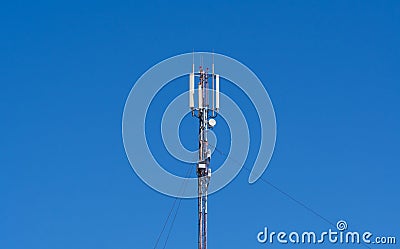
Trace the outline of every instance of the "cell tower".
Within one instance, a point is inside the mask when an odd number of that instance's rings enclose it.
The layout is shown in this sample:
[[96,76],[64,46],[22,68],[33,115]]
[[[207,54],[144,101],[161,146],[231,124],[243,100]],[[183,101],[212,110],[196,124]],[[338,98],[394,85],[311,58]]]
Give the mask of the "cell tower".
[[[196,170],[198,178],[198,249],[207,249],[207,207],[208,187],[211,176],[211,169],[209,168],[211,156],[211,151],[208,144],[207,133],[209,129],[214,127],[216,124],[215,118],[219,110],[219,75],[214,73],[214,61],[212,64],[212,73],[208,73],[208,68],[204,69],[201,65],[198,72],[195,73],[195,66],[193,62],[192,67],[192,73],[190,74],[189,87],[189,106],[192,112],[192,116],[199,118],[199,157],[198,162],[196,165]],[[195,77],[199,77],[198,86],[198,94],[197,109],[195,106]],[[210,89],[208,80],[211,76],[212,82],[211,88]],[[210,95],[212,96],[210,105]]]

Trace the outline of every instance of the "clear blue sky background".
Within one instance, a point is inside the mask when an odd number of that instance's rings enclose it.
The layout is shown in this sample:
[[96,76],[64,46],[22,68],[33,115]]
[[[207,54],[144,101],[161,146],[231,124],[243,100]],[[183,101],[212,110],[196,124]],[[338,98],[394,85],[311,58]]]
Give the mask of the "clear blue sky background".
[[[263,177],[332,222],[345,218],[351,230],[360,231],[370,230],[377,235],[395,235],[400,239],[399,164],[400,132],[399,102],[400,94],[400,3],[396,1],[271,1],[249,3],[245,1],[184,1],[180,3],[139,1],[2,1],[0,12],[0,249],[7,249],[72,249],[153,248],[174,199],[157,193],[146,185],[135,175],[125,155],[121,133],[121,122],[124,103],[135,81],[152,65],[173,55],[193,51],[214,51],[236,58],[253,70],[264,83],[271,97],[277,116],[278,134],[274,156]],[[210,197],[209,212],[209,248],[365,248],[359,245],[317,245],[299,246],[258,244],[256,234],[266,226],[275,231],[327,230],[333,226],[263,182],[247,184],[248,172],[243,171],[228,187]],[[196,200],[183,200],[166,248],[196,248]],[[393,248],[397,246],[372,246],[372,248]],[[234,88],[225,87],[226,93],[235,92]]]

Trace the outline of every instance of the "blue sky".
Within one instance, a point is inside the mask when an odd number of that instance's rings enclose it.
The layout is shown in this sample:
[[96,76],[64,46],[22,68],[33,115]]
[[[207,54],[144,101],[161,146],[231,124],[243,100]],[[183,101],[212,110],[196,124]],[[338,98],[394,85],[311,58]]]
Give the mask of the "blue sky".
[[[396,1],[282,1],[247,2],[243,1],[201,1],[176,3],[136,1],[39,1],[3,1],[0,10],[0,114],[0,249],[45,248],[153,248],[174,199],[158,193],[147,186],[135,175],[125,155],[121,133],[122,114],[126,98],[137,79],[154,64],[171,56],[192,51],[215,51],[243,62],[262,80],[274,105],[277,121],[277,140],[274,155],[263,178],[333,222],[344,219],[352,230],[361,231],[369,230],[378,235],[395,235],[400,239],[400,224],[399,180],[400,120],[399,116],[400,78],[400,4]],[[221,191],[210,196],[209,213],[209,248],[365,248],[359,245],[300,245],[258,244],[256,236],[265,226],[276,231],[326,230],[333,227],[316,215],[260,180],[251,186],[247,181],[249,172],[243,170],[232,183]],[[166,248],[196,248],[196,200],[183,200]],[[235,88],[226,85],[225,92],[235,94]],[[155,139],[154,145],[160,154],[164,153]],[[165,89],[177,95],[179,89]],[[388,245],[370,248],[396,248]]]

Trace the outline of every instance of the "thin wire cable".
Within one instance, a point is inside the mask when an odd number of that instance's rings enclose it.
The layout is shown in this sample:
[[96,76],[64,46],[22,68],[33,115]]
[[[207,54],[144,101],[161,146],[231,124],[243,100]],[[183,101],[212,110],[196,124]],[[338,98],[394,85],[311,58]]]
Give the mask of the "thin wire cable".
[[[312,209],[302,202],[298,200],[286,192],[279,188],[275,185],[265,179],[261,177],[260,176],[260,180],[269,185],[279,192],[298,204],[306,209],[323,220],[329,224],[333,226],[337,226],[336,225],[321,215],[317,212]],[[239,162],[231,156],[216,148],[216,146],[209,144],[210,146],[214,147],[215,150],[221,154],[232,159],[235,163],[239,164]],[[251,172],[252,171],[244,166],[242,167],[247,170],[249,172]]]
[[[302,202],[296,199],[292,196],[279,188],[270,182],[261,177],[259,179],[263,181],[265,183],[269,185],[279,192],[287,197],[301,206],[307,210],[323,220],[327,223],[333,226],[335,226],[337,225],[333,223],[315,211]],[[245,169],[249,172],[251,172],[251,170],[245,167],[242,167]]]
[[[171,223],[171,225],[169,230],[164,244],[163,249],[165,249],[170,236],[170,234],[171,232],[176,218],[181,204],[182,198],[179,198],[178,205],[177,209],[176,210],[175,214]],[[187,185],[187,180],[188,176],[187,176],[184,182],[184,185],[182,194],[184,193],[186,185]],[[190,167],[190,170],[189,175],[191,174],[193,167]]]
[[[335,227],[337,225],[327,219],[311,208],[302,202],[298,200],[286,192],[282,190],[270,182],[265,179],[261,177],[258,179],[260,179],[265,183],[272,187],[276,190],[290,199],[304,208],[318,217],[323,220],[327,223]],[[235,163],[240,164],[236,159],[220,150],[215,146],[211,144],[208,144],[211,146],[218,152],[223,155],[232,159]],[[372,248],[365,244],[361,244],[365,247],[370,249]],[[247,170],[249,172],[251,172],[251,170],[243,166],[243,168]]]
[[[177,200],[179,199],[179,206],[180,204],[181,199],[180,199],[177,197],[175,197],[174,200],[172,207],[171,207],[167,217],[164,223],[161,231],[159,235],[153,248],[154,249],[156,249],[164,231],[171,215],[175,207]],[[186,173],[186,177],[185,178],[187,179],[190,175],[192,171],[192,167],[189,167],[189,168]],[[187,180],[186,179],[182,184],[180,191],[183,190],[186,185]],[[176,214],[175,215],[176,217]],[[165,245],[164,246],[165,248]]]

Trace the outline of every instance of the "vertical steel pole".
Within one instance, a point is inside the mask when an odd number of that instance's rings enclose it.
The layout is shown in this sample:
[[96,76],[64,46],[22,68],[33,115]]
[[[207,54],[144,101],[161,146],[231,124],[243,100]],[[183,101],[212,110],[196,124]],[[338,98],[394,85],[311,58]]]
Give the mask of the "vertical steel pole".
[[198,227],[198,249],[206,249],[207,245],[207,195],[208,191],[207,191],[209,179],[208,177],[209,159],[207,158],[208,148],[207,134],[208,126],[208,109],[209,103],[207,89],[207,72],[200,70],[199,95],[199,108],[198,112],[199,122],[199,161],[197,165],[198,187],[198,214],[199,218]]

